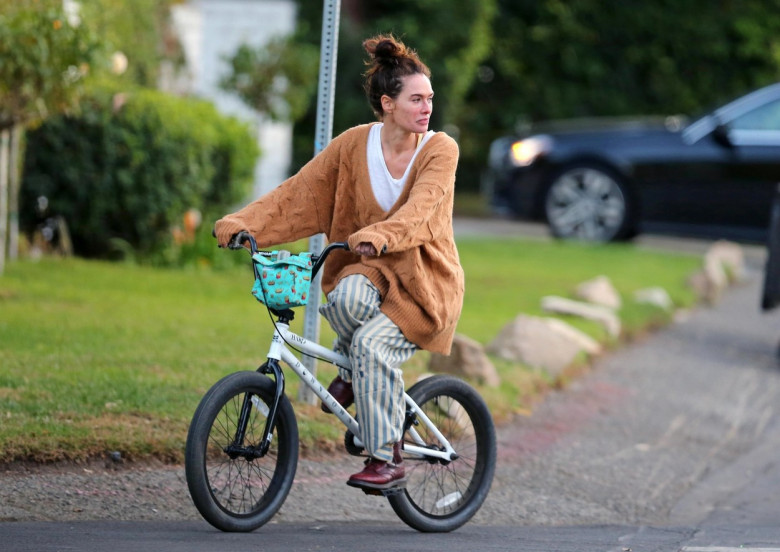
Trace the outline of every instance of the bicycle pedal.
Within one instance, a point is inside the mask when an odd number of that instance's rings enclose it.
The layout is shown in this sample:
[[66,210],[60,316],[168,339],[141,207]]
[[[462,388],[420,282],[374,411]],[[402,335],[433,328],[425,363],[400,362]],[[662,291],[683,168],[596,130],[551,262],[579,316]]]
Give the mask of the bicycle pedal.
[[389,489],[385,489],[380,491],[381,495],[386,497],[401,494],[405,491],[405,486],[397,486],[399,487],[394,487]]
[[366,495],[377,496],[382,496],[386,497],[395,495],[400,494],[405,490],[405,486],[399,486],[386,489],[378,489],[361,487],[361,489]]

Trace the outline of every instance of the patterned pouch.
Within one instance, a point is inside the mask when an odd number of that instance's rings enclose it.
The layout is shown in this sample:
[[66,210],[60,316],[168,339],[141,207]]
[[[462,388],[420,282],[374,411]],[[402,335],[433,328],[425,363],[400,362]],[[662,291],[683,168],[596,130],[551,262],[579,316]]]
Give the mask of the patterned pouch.
[[293,255],[286,251],[277,251],[270,255],[258,253],[252,257],[257,269],[257,276],[252,292],[256,299],[270,308],[279,310],[305,305],[308,297],[312,270],[311,253],[307,252]]

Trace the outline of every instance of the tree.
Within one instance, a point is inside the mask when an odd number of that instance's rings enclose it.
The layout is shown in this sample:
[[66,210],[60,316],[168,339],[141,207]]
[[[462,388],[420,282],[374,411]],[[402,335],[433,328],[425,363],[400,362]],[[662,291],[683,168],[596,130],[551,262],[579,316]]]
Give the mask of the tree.
[[246,45],[240,47],[229,61],[232,70],[231,74],[221,80],[220,85],[224,90],[236,92],[247,105],[275,120],[296,121],[304,114],[315,91],[318,66],[318,51],[309,44],[296,44],[292,36],[272,38],[266,45],[254,49]]
[[83,24],[89,26],[111,52],[121,53],[127,60],[127,69],[117,80],[155,89],[159,84],[162,61],[183,62],[183,53],[170,24],[170,7],[181,0],[81,0],[81,9]]
[[495,38],[490,56],[484,62],[485,79],[476,81],[467,102],[476,108],[465,126],[473,146],[466,157],[484,166],[490,141],[528,123],[550,119],[602,116],[698,114],[703,110],[753,89],[777,81],[780,74],[780,3],[776,0],[748,0],[741,2],[713,2],[709,0],[660,0],[645,3],[605,2],[598,0],[499,0],[499,10],[492,27]]
[[[702,109],[733,98],[753,88],[777,81],[780,75],[780,0],[746,0],[739,2],[701,0],[634,3],[594,0],[488,0],[343,0],[337,88],[339,99],[334,116],[334,131],[365,121],[369,111],[361,88],[362,38],[381,32],[392,32],[417,49],[432,70],[435,95],[433,128],[446,130],[456,135],[461,150],[457,187],[476,189],[492,140],[530,122],[554,118],[648,114],[696,114]],[[299,0],[301,20],[308,25],[307,42],[318,44],[322,4],[321,0]],[[296,166],[310,158],[313,109],[296,129]]]
[[69,20],[60,1],[50,0],[2,0],[2,11],[0,15],[0,136],[0,146],[5,150],[0,157],[4,162],[0,164],[0,258],[0,275],[4,270],[7,241],[10,236],[9,256],[15,257],[18,232],[18,190],[22,127],[33,124],[55,113],[65,112],[74,107],[84,79],[99,54],[98,42],[86,28],[79,26],[73,17]]
[[[337,107],[334,113],[334,133],[338,133],[354,125],[366,122],[373,116],[362,89],[366,55],[361,46],[363,39],[381,33],[392,33],[418,52],[421,58],[431,69],[433,86],[436,93],[431,128],[445,129],[460,140],[466,132],[459,132],[474,107],[467,104],[466,100],[485,58],[490,54],[493,42],[492,23],[496,12],[497,0],[461,0],[455,4],[450,0],[345,0],[343,4],[338,51],[337,84]],[[319,45],[322,0],[299,0],[301,34],[309,44]],[[295,165],[300,166],[311,157],[315,110],[313,106],[295,130]]]

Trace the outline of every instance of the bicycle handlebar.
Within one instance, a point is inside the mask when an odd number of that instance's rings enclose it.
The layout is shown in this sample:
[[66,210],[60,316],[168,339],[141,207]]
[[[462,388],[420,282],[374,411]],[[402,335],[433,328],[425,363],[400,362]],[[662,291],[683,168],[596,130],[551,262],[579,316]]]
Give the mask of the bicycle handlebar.
[[[259,252],[255,238],[248,231],[243,231],[234,235],[229,242],[227,247],[232,250],[236,250],[246,248],[244,243],[249,242],[249,252],[253,255]],[[321,251],[319,255],[312,255],[311,259],[313,263],[312,272],[312,276],[316,276],[320,268],[329,254],[336,249],[350,251],[349,246],[347,242],[334,242],[329,244]],[[216,237],[215,230],[212,230],[212,235]]]
[[234,235],[229,242],[227,246],[229,249],[234,250],[245,248],[244,243],[248,241],[250,245],[249,249],[251,254],[253,255],[258,252],[256,241],[252,235],[249,232],[243,231]]

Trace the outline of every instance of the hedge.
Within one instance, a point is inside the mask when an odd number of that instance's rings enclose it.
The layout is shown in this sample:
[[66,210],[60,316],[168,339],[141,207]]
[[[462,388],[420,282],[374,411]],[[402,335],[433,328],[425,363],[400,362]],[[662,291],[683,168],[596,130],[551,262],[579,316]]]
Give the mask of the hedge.
[[87,257],[110,257],[118,239],[130,246],[141,258],[158,252],[170,243],[173,227],[180,225],[185,211],[195,208],[207,216],[225,211],[246,196],[252,183],[255,163],[259,153],[257,142],[248,125],[218,113],[215,107],[206,101],[177,97],[153,90],[142,89],[129,92],[94,91],[82,105],[79,116],[61,116],[49,119],[37,129],[28,133],[22,186],[20,215],[23,229],[32,232],[39,219],[36,207],[39,196],[47,197],[51,214],[63,216],[67,222],[76,254]]

